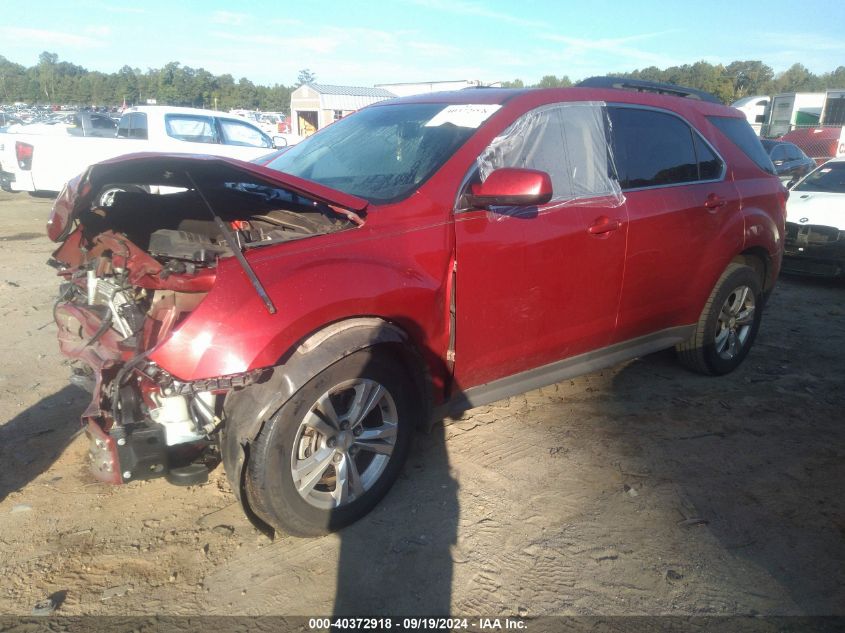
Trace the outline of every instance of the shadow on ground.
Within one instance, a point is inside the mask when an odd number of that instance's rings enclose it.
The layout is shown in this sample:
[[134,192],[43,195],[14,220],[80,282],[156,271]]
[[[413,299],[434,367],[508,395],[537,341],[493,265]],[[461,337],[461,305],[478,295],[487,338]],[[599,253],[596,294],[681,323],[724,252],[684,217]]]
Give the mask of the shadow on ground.
[[[809,615],[845,614],[845,502],[835,489],[845,481],[845,429],[842,424],[845,401],[842,373],[845,368],[845,314],[841,282],[788,278],[780,283],[801,286],[788,304],[776,294],[773,299],[778,309],[767,311],[755,347],[738,371],[724,377],[684,376],[670,351],[635,360],[615,376],[609,396],[595,404],[600,433],[624,439],[626,469],[646,476],[631,479],[647,493],[671,485],[685,505],[678,525],[703,531],[719,540],[725,558],[740,558],[766,573],[791,596],[795,606],[783,605],[786,612],[798,610]],[[654,384],[668,382],[670,397],[654,398]],[[809,325],[821,317],[830,327],[823,333]]]
[[26,409],[0,427],[0,502],[10,494],[22,488],[48,469],[81,431],[80,416],[89,400],[88,394],[77,387],[67,386]]

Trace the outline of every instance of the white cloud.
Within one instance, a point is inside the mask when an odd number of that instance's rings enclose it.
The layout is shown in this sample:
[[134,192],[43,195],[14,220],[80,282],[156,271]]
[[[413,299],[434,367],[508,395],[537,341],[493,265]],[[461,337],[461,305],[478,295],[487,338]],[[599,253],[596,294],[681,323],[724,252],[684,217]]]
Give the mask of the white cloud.
[[408,0],[413,4],[431,10],[460,15],[486,18],[515,25],[536,28],[544,28],[548,26],[545,22],[523,18],[519,16],[489,9],[480,3],[457,0]]
[[85,27],[84,32],[88,35],[100,38],[105,38],[110,36],[112,32],[111,27],[103,25],[97,26],[92,25]]
[[101,47],[106,44],[99,39],[84,35],[47,30],[18,27],[0,27],[0,39],[7,41],[24,40],[30,43],[36,42],[42,44],[53,46],[59,45],[74,48],[92,48]]
[[214,11],[211,16],[211,22],[230,26],[242,26],[248,21],[250,17],[248,14],[225,11]]

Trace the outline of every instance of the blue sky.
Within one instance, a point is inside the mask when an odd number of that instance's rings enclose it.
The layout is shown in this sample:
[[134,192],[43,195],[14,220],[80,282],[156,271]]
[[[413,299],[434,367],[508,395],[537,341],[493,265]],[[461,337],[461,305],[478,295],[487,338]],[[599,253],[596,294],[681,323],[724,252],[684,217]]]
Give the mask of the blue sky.
[[817,74],[845,64],[845,0],[672,2],[655,0],[631,0],[627,2],[528,0],[357,0],[220,2],[212,0],[158,1],[40,0],[34,5],[4,12],[0,27],[0,55],[26,66],[34,65],[43,49],[90,70],[114,71],[125,65],[157,68],[172,60],[264,84],[294,84],[299,69],[310,68],[322,83],[369,86],[378,83],[478,79],[486,83],[517,78],[532,84],[546,74],[569,75],[572,79],[651,66],[665,67],[703,60],[725,64],[738,59],[760,59],[779,72],[798,61]]

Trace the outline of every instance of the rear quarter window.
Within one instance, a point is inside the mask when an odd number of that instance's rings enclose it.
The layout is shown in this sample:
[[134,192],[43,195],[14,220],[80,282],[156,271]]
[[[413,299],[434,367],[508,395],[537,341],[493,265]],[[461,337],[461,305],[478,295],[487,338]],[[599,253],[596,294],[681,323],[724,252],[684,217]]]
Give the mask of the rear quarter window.
[[771,159],[764,149],[759,139],[745,118],[739,118],[715,116],[707,116],[707,119],[725,135],[759,167],[764,171],[772,175],[776,173]]

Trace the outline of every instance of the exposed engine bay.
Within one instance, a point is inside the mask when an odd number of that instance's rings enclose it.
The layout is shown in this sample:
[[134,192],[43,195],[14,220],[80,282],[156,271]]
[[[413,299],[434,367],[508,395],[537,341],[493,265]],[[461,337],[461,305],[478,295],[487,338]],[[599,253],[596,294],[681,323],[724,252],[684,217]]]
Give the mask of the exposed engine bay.
[[64,279],[54,311],[61,351],[73,361],[71,382],[92,392],[92,400],[82,417],[90,442],[91,468],[97,478],[114,484],[166,475],[172,483],[188,485],[206,481],[210,469],[219,461],[216,434],[223,423],[223,397],[228,391],[261,379],[261,370],[188,383],[170,375],[147,358],[156,345],[165,340],[202,301],[214,285],[219,261],[236,256],[259,294],[264,291],[243,255],[254,249],[348,229],[363,223],[357,214],[286,189],[259,182],[205,178],[201,186],[189,175],[171,184],[164,178],[136,184],[98,184],[81,207],[77,201],[62,230],[66,236],[50,262]]

